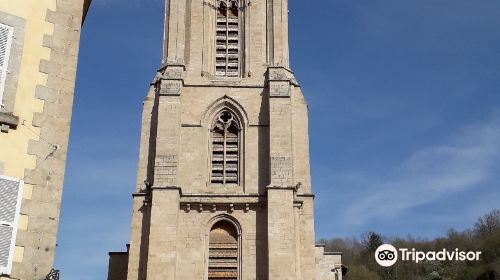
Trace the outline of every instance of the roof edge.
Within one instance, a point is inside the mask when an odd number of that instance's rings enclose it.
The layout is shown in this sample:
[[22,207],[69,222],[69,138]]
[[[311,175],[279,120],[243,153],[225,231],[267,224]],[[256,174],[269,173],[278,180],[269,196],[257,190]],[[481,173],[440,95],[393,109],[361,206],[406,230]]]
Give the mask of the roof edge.
[[91,4],[92,0],[84,0],[83,7],[82,26],[84,22],[86,17]]

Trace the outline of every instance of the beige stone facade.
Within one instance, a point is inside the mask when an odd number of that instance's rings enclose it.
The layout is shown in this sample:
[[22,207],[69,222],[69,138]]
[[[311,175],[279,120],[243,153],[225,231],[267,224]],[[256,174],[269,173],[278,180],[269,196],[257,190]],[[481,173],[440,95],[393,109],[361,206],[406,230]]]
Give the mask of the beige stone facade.
[[[183,279],[197,280],[216,279],[260,280],[321,279],[317,270],[318,256],[315,244],[313,204],[314,199],[310,178],[307,105],[298,83],[289,67],[288,36],[288,0],[189,0],[169,0],[166,6],[164,60],[144,101],[140,153],[136,191],[133,196],[132,231],[126,271],[128,280]],[[327,264],[330,259],[326,258],[321,262],[321,268],[331,271],[338,263]],[[111,276],[111,280],[126,279]]]
[[0,0],[0,102],[2,106],[0,113],[0,273],[0,279],[44,279],[53,267],[60,208],[73,98],[81,25],[90,1],[78,0]]
[[316,279],[327,280],[334,280],[341,279],[344,269],[347,274],[347,267],[342,266],[342,252],[324,252],[325,246],[323,245],[316,245]]

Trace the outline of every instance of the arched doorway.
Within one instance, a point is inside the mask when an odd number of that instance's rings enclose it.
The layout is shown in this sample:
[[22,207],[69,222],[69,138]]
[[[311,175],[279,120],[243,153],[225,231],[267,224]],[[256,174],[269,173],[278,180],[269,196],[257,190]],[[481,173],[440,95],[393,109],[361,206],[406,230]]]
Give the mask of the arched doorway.
[[221,220],[213,225],[210,231],[209,240],[209,250],[208,273],[208,280],[238,280],[239,262],[239,251],[238,232],[236,227],[230,222],[226,220]]

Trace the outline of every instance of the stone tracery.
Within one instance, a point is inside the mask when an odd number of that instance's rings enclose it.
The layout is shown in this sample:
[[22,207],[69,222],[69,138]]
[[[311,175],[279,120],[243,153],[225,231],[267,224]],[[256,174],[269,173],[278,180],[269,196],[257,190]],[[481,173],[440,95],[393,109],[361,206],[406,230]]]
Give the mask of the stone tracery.
[[239,167],[240,157],[240,138],[241,126],[238,120],[234,114],[228,110],[222,110],[216,117],[211,130],[211,184],[239,184]]

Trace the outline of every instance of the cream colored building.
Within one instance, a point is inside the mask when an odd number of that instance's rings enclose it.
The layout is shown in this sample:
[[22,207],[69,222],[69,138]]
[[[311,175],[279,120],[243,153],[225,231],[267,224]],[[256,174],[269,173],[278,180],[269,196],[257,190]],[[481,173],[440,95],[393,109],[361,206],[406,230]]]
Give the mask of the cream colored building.
[[108,279],[113,280],[176,280],[266,280],[288,280],[341,279],[339,255],[325,255],[321,247],[315,247],[313,204],[314,200],[310,177],[307,104],[289,64],[288,23],[288,0],[169,0],[166,6],[164,60],[144,101],[140,154],[136,190],[134,194],[130,247],[127,253],[111,253]]
[[53,263],[59,217],[75,80],[81,24],[91,1],[77,0],[0,0],[0,102],[2,106],[0,113],[0,279],[44,279],[53,267]]

